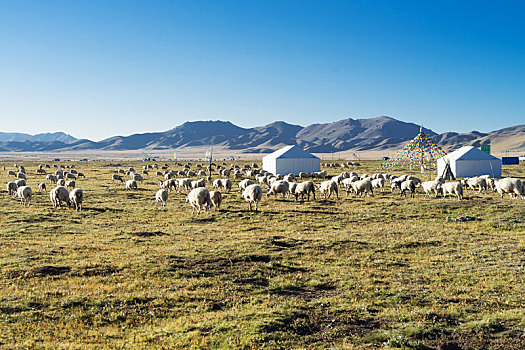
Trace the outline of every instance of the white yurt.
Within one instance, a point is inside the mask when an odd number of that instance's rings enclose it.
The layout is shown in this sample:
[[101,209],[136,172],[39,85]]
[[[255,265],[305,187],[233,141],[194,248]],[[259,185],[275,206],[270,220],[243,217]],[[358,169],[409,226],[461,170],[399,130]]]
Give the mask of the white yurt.
[[470,177],[484,175],[489,175],[497,178],[501,177],[501,160],[472,146],[465,146],[447,155],[437,159],[437,172],[439,176],[444,176],[448,164],[453,175],[457,178]]
[[300,171],[310,173],[320,171],[320,159],[299,147],[295,145],[288,145],[268,155],[263,157],[262,162],[263,169],[273,174],[279,174],[283,175],[290,174],[298,175]]

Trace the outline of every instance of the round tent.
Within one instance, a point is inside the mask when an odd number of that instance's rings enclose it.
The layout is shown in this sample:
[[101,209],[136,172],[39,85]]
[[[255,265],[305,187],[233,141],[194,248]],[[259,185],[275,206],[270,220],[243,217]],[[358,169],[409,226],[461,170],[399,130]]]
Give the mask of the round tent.
[[399,150],[389,159],[382,163],[379,167],[381,169],[388,169],[400,166],[420,167],[422,172],[430,167],[435,167],[438,158],[446,155],[446,152],[432,141],[429,137],[422,132],[422,126],[420,129],[420,133],[400,150]]
[[497,178],[501,177],[501,160],[491,155],[472,146],[465,146],[447,155],[442,157],[437,160],[438,175],[442,176],[445,174],[447,166],[449,167],[453,175],[457,178],[461,178],[485,175],[489,175],[494,178]]
[[273,174],[292,174],[297,175],[301,172],[312,173],[320,170],[320,159],[299,147],[295,145],[289,145],[264,157],[263,158],[263,169]]

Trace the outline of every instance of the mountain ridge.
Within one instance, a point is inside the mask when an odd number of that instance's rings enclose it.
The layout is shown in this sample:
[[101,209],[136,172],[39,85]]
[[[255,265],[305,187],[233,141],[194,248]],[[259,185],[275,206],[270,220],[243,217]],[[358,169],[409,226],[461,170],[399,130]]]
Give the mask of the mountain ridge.
[[[0,151],[9,152],[68,151],[93,150],[111,151],[134,150],[166,150],[204,146],[212,144],[244,153],[263,153],[270,152],[285,145],[296,144],[310,152],[325,153],[352,150],[359,151],[395,149],[401,147],[419,133],[420,125],[385,116],[366,119],[357,119],[347,118],[332,122],[311,124],[305,127],[288,123],[284,121],[276,121],[266,125],[248,128],[238,126],[228,121],[215,120],[185,122],[169,130],[162,132],[139,133],[126,136],[114,136],[97,142],[86,139],[77,139],[63,132],[32,135],[15,133],[0,133],[0,135],[7,135],[4,140],[0,139]],[[446,132],[439,134],[428,128],[423,128],[423,132],[447,151],[461,146],[470,145],[477,146],[491,142],[494,148],[525,148],[525,125],[517,125],[486,133],[475,131],[466,133]],[[29,135],[25,137],[12,135]]]

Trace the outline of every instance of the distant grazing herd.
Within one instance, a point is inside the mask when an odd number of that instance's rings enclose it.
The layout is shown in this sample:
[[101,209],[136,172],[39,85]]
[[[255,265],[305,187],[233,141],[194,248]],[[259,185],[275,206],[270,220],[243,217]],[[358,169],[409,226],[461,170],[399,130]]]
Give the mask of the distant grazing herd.
[[[131,166],[127,170],[121,169],[111,176],[111,181],[123,182],[126,190],[136,190],[150,172],[163,179],[159,184],[160,189],[156,192],[154,202],[165,207],[170,191],[187,192],[186,201],[192,208],[192,214],[198,214],[202,211],[219,210],[222,202],[222,195],[220,191],[231,192],[233,184],[231,178],[240,180],[238,186],[243,198],[248,202],[249,210],[257,210],[263,195],[263,188],[267,188],[267,196],[281,194],[284,200],[293,195],[296,201],[310,200],[310,195],[315,201],[316,191],[326,199],[333,197],[339,198],[339,191],[344,190],[347,195],[353,194],[357,197],[374,196],[374,190],[382,192],[389,186],[391,194],[399,190],[400,196],[410,195],[413,199],[418,188],[422,188],[425,197],[456,197],[461,201],[465,189],[481,192],[498,192],[502,199],[506,193],[513,199],[525,198],[525,182],[517,178],[495,179],[485,175],[448,182],[439,177],[432,181],[423,182],[415,176],[405,175],[398,176],[382,173],[359,175],[355,172],[343,171],[338,175],[327,179],[327,170],[311,173],[300,172],[297,177],[292,174],[283,175],[270,173],[259,168],[256,163],[240,166],[232,163],[228,169],[226,163],[212,165],[221,178],[213,180],[203,164],[174,163],[183,170],[169,170],[170,165],[145,164],[140,174]],[[74,165],[53,165],[54,173],[49,173],[52,167],[47,164],[40,164],[36,170],[36,175],[45,175],[46,181],[38,184],[39,191],[47,191],[46,183],[57,185],[49,192],[50,200],[54,208],[65,206],[81,211],[84,198],[83,190],[76,186],[79,179],[86,176],[76,170]],[[23,165],[14,164],[14,170],[7,170],[8,176],[14,176],[16,180],[8,182],[6,186],[8,195],[17,195],[22,205],[30,205],[33,191],[27,184],[27,173]],[[342,165],[337,163],[323,164],[324,167],[339,167],[360,166],[350,162]],[[211,182],[212,191],[205,188]],[[314,179],[319,179],[321,183],[314,184]],[[201,178],[196,180],[190,178]]]

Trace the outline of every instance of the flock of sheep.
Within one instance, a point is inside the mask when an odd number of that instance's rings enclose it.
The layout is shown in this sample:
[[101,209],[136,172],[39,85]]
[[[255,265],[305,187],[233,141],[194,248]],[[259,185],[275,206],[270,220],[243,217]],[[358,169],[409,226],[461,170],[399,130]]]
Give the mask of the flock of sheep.
[[[76,171],[74,165],[62,166],[53,165],[58,168],[54,174],[48,174],[46,170],[52,167],[46,164],[40,164],[36,170],[36,174],[41,175],[46,175],[46,181],[57,185],[49,193],[52,204],[54,208],[61,207],[64,202],[68,207],[72,207],[76,210],[81,211],[84,198],[83,190],[76,187],[76,181],[81,177],[86,177],[83,173]],[[17,171],[10,170],[7,172],[8,176],[14,176],[17,180],[7,182],[6,187],[9,195],[17,195],[20,199],[21,204],[29,206],[33,195],[33,189],[27,185],[27,176],[25,166],[16,164],[13,166]],[[46,182],[42,182],[38,184],[39,191],[47,191]],[[66,189],[71,188],[71,193]],[[6,170],[4,165],[3,170]]]
[[[170,191],[187,192],[186,201],[192,208],[192,214],[199,213],[204,210],[209,212],[213,208],[219,211],[223,199],[220,191],[231,192],[233,184],[231,178],[241,180],[238,186],[251,211],[253,206],[256,212],[263,195],[263,188],[267,189],[267,197],[281,195],[285,199],[293,195],[296,200],[309,201],[311,196],[316,200],[316,191],[326,199],[333,197],[339,198],[339,192],[344,190],[347,195],[364,196],[374,196],[374,191],[384,192],[389,187],[391,193],[399,191],[400,195],[414,197],[418,188],[422,189],[425,196],[448,197],[454,196],[462,201],[464,189],[498,192],[503,199],[504,194],[509,194],[511,198],[525,198],[525,183],[517,178],[494,179],[487,175],[448,182],[439,177],[432,181],[422,181],[415,176],[405,175],[398,176],[380,173],[371,175],[345,171],[328,179],[326,170],[311,174],[299,173],[297,177],[292,174],[283,175],[270,173],[258,167],[255,163],[241,167],[233,164],[227,169],[224,164],[218,166],[213,164],[221,178],[213,180],[201,164],[195,164],[193,171],[191,163],[183,164],[175,163],[183,168],[179,171],[170,170],[168,163],[161,166],[148,164],[143,166],[141,174],[131,167],[126,171],[120,168],[110,179],[124,183],[126,190],[136,190],[150,172],[164,179],[158,183],[160,188],[156,193],[154,201],[162,206],[166,205]],[[44,169],[51,169],[49,165],[41,164],[35,173],[45,175],[48,182],[57,185],[50,192],[50,199],[54,207],[61,207],[63,203],[80,211],[84,197],[82,189],[76,187],[76,181],[85,175],[75,170],[74,166],[54,165],[58,169],[51,175]],[[26,172],[24,167],[15,164],[16,171],[8,171],[8,175],[15,176],[18,180],[7,182],[7,192],[11,195],[17,194],[22,204],[27,205],[31,204],[32,189],[26,185]],[[38,184],[40,191],[46,191],[46,182]],[[313,182],[314,178],[322,181],[317,185]],[[211,182],[212,191],[205,186]],[[192,180],[193,176],[201,179]]]

